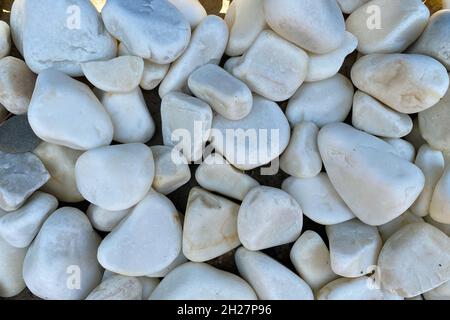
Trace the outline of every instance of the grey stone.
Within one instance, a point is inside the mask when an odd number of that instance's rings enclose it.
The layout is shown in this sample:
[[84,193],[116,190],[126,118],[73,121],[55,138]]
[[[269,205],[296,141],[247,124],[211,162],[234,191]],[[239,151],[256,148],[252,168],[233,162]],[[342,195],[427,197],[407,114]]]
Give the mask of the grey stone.
[[41,141],[34,133],[30,126],[26,115],[22,115],[20,116],[15,116],[10,118],[0,125],[0,151],[8,153],[20,153],[31,152],[39,145]]

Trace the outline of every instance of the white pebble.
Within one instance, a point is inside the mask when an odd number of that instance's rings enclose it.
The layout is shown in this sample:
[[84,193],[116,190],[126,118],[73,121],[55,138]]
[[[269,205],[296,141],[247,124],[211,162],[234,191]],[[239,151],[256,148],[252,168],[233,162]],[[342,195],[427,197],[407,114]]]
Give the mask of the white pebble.
[[89,294],[86,300],[115,300],[113,301],[125,300],[129,301],[134,300],[142,300],[143,292],[143,287],[141,283],[138,278],[122,276],[123,275],[113,275],[104,281]]
[[440,178],[436,183],[429,208],[429,212],[432,219],[440,223],[446,224],[450,224],[450,167],[447,167]]
[[0,21],[0,59],[8,55],[10,51],[11,47],[11,42],[10,29],[9,25],[5,22],[4,21]]
[[16,296],[25,289],[26,285],[25,285],[22,273],[23,262],[28,248],[16,248],[11,245],[0,237],[0,297],[4,298],[8,298]]
[[110,232],[130,213],[132,209],[128,209],[117,211],[112,211],[101,208],[91,203],[88,208],[86,213],[93,227],[97,230],[104,232]]
[[385,242],[393,235],[399,230],[403,227],[409,224],[421,222],[424,222],[424,220],[409,211],[407,211],[401,215],[397,218],[385,224],[378,227],[380,234],[382,238],[383,242]]

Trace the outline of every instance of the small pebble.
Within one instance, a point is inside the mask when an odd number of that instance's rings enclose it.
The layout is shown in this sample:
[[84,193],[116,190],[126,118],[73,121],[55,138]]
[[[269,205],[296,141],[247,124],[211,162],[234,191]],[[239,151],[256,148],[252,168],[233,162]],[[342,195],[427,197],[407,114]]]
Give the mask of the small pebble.
[[432,219],[440,223],[446,224],[450,224],[450,167],[447,167],[440,178],[437,182],[434,189],[429,208],[429,212]]
[[407,211],[401,215],[397,218],[391,221],[384,225],[378,226],[378,229],[382,238],[383,242],[385,242],[400,229],[409,224],[416,223],[425,222],[422,218],[414,214],[410,211]]
[[88,208],[86,213],[92,225],[96,230],[104,232],[111,232],[132,210],[132,208],[118,211],[112,211],[101,208],[91,203]]
[[138,278],[119,275],[114,275],[109,278],[105,280],[96,288],[89,294],[86,300],[112,300],[116,301],[123,300],[142,300],[143,292],[143,287],[141,283]]
[[5,22],[4,21],[0,21],[0,59],[1,59],[8,55],[10,51],[11,47],[11,42],[10,29],[9,25]]
[[31,152],[39,145],[41,141],[34,133],[29,124],[28,119],[26,115],[22,115],[18,116],[14,116],[10,118],[0,125],[0,151],[7,153],[18,153]]

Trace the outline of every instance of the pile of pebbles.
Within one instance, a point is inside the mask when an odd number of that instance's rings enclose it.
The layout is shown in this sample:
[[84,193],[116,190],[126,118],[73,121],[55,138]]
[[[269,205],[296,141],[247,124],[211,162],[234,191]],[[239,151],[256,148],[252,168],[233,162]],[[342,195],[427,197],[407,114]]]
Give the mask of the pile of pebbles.
[[[66,300],[164,300],[168,299],[277,300],[419,300],[450,299],[450,10],[442,9],[432,14],[422,0],[232,0],[224,18],[208,13],[198,0],[14,0],[8,24],[0,20],[0,298],[15,297],[27,288],[36,298]],[[148,93],[162,98],[149,104]]]

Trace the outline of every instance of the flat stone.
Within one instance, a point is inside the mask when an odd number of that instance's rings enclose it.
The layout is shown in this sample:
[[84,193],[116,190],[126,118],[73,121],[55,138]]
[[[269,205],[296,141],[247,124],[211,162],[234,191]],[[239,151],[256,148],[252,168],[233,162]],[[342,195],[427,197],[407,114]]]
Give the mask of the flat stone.
[[16,248],[11,245],[0,237],[0,297],[5,298],[14,297],[24,290],[26,286],[23,277],[22,272],[23,262],[28,248]]
[[101,208],[93,204],[90,204],[86,212],[87,215],[93,227],[97,230],[104,232],[110,232],[127,216],[128,216],[132,209],[128,209],[117,211],[112,211]]
[[86,300],[112,300],[116,301],[125,300],[129,301],[134,300],[142,300],[143,292],[143,287],[141,283],[138,278],[119,275],[114,275],[109,278],[105,280],[89,294]]
[[409,114],[423,111],[437,104],[441,98],[445,95],[449,86],[449,77],[444,66],[432,58],[426,56],[414,54],[370,54],[359,59],[353,66],[351,73],[351,77],[353,82],[356,87],[382,102],[391,108],[400,112]]
[[429,212],[432,219],[440,223],[446,224],[450,224],[450,167],[447,167],[440,178],[435,185],[431,200],[429,207]]
[[31,126],[36,135],[46,142],[57,144],[78,150],[86,150],[110,144],[113,136],[113,126],[110,118],[105,109],[87,85],[73,79],[61,72],[51,69],[43,72],[39,75],[30,105],[28,113],[28,119]]
[[291,177],[285,180],[282,185],[282,189],[294,197],[307,217],[317,223],[324,225],[331,225],[341,223],[353,219],[355,216],[335,190],[330,181],[326,173],[321,173],[315,177],[309,178],[299,178]]
[[6,211],[13,211],[21,207],[24,202],[37,190],[47,182],[51,177],[38,157],[31,153],[15,154],[11,154],[0,152],[0,208]]
[[309,51],[320,54],[332,51],[339,47],[344,38],[345,30],[345,22],[341,10],[335,1],[319,0],[307,0],[303,1],[289,0],[266,0],[264,3],[264,9],[267,23],[276,32],[288,40]]
[[383,140],[389,144],[394,148],[394,152],[397,156],[410,162],[414,162],[414,161],[416,157],[416,151],[414,145],[408,141],[403,139],[397,138],[384,138]]
[[242,247],[237,250],[235,256],[236,264],[239,272],[245,280],[247,280],[254,289],[259,299],[264,300],[314,300],[314,296],[312,290],[306,282],[293,272],[275,260],[260,252],[250,251]]
[[244,247],[250,250],[261,250],[293,242],[297,240],[302,230],[303,224],[303,217],[302,210],[294,198],[282,190],[270,187],[261,186],[253,189],[247,194],[243,201],[239,210],[238,219],[238,229],[239,237]]
[[58,201],[54,196],[37,191],[32,195],[22,207],[15,211],[6,214],[0,217],[0,236],[11,245],[18,248],[27,248],[38,233],[42,225],[50,214],[56,210],[58,206]]
[[252,91],[261,95],[270,100],[277,101],[283,101],[289,99],[303,83],[307,75],[308,63],[309,58],[305,51],[282,38],[275,33],[269,30],[263,30],[248,50],[232,68],[231,73],[236,77],[246,83]]
[[423,190],[425,181],[424,175],[418,167],[408,161],[398,157],[393,147],[382,140],[342,123],[329,124],[320,131],[318,141],[320,153],[330,180],[338,193],[354,214],[365,223],[375,226],[384,224],[394,219],[406,211],[414,202]]
[[198,263],[188,262],[178,267],[169,273],[151,295],[149,300],[248,300],[257,300],[256,294],[247,282],[232,273],[225,272],[203,263]]
[[75,173],[77,185],[80,192],[86,200],[107,210],[116,211],[128,209],[134,206],[145,197],[150,190],[154,175],[154,162],[151,149],[143,144],[124,144],[98,148],[88,151],[78,158],[75,168]]
[[186,258],[194,262],[203,262],[211,260],[224,254],[240,246],[240,241],[238,236],[237,221],[239,205],[225,198],[218,196],[196,187],[190,190],[185,217],[183,231],[183,252]]
[[191,173],[188,162],[181,152],[172,147],[164,146],[152,146],[151,149],[154,157],[155,167],[155,175],[152,186],[156,191],[165,195],[169,194],[173,192],[190,181],[191,177]]
[[177,257],[181,251],[182,239],[182,228],[177,210],[169,199],[158,193],[151,191],[132,211],[127,218],[104,239],[101,244],[98,251],[98,259],[102,266],[109,270],[123,275],[132,276],[143,276],[148,275],[154,272],[158,272],[171,264]]
[[45,222],[36,238],[28,250],[24,261],[23,274],[26,285],[33,294],[43,299],[56,300],[76,300],[85,299],[92,290],[100,283],[103,271],[96,258],[97,250],[100,243],[100,237],[96,234],[84,213],[74,208],[65,207],[54,212]]
[[366,3],[370,1],[371,0],[337,0],[338,4],[340,7],[343,13],[349,14],[351,13]]
[[381,285],[388,291],[403,297],[413,297],[421,294],[436,288],[450,280],[450,239],[442,232],[436,228],[426,223],[416,223],[407,225],[395,233],[385,244],[379,256],[378,265],[380,269]]
[[175,6],[184,16],[188,21],[192,29],[199,25],[203,19],[208,15],[205,9],[202,5],[198,0],[169,0],[169,2]]
[[184,90],[187,85],[188,78],[193,71],[202,66],[209,63],[219,64],[227,45],[229,32],[226,24],[220,17],[211,15],[205,18],[196,28],[193,34],[189,45],[185,51],[177,61],[172,64],[166,76],[159,87],[159,94],[161,98],[173,91],[177,91]]
[[295,243],[290,252],[290,259],[300,276],[306,281],[313,291],[317,291],[325,285],[339,277],[331,270],[330,254],[327,246],[320,236],[320,235],[313,231],[306,231]]
[[377,227],[382,238],[383,242],[385,242],[393,235],[399,230],[403,227],[409,224],[423,222],[425,221],[422,218],[417,216],[410,211],[407,211],[401,215],[397,218],[385,224]]
[[[310,83],[304,83],[289,101],[286,111],[286,115],[291,125],[293,126],[304,121],[312,122],[321,127],[329,123],[337,122],[341,122],[345,120],[350,112],[353,101],[354,89],[350,80],[340,74],[338,74],[328,79]],[[326,95],[322,94],[327,91]]]
[[29,124],[28,119],[26,115],[22,115],[18,116],[14,116],[10,118],[0,125],[0,151],[7,153],[18,153],[31,152],[39,145],[41,141],[34,133]]
[[23,114],[27,113],[35,84],[36,76],[34,75],[23,61],[14,57],[9,56],[0,60],[0,103],[10,112],[14,114]]
[[94,60],[103,60],[112,58],[116,55],[117,43],[105,29],[101,17],[93,5],[88,1],[83,0],[65,1],[42,0],[34,1],[28,0],[18,6],[18,32],[22,34],[16,38],[23,48],[23,54],[28,65],[33,72],[38,73],[50,68],[64,72],[72,76],[82,76],[81,63]]
[[210,191],[215,192],[234,199],[242,201],[248,192],[255,187],[259,186],[259,183],[254,179],[248,175],[236,169],[218,153],[214,153],[207,157],[197,169],[195,173],[195,177],[200,186]]
[[50,178],[47,183],[42,186],[41,190],[53,195],[61,201],[71,203],[76,203],[84,200],[83,196],[79,192],[76,184],[75,171],[75,166],[77,159],[81,156],[82,151],[75,150],[65,147],[45,142],[42,142],[33,152],[42,162],[50,174]]
[[10,51],[11,47],[11,42],[10,29],[9,25],[5,22],[4,21],[0,21],[0,59],[8,55]]

